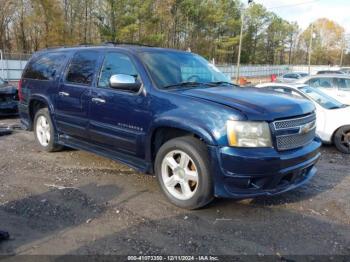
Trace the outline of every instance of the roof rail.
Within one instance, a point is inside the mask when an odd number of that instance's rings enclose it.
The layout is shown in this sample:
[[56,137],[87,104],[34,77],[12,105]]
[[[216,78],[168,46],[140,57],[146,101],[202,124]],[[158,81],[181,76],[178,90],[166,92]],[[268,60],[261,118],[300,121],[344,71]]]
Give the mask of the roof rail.
[[52,47],[47,47],[43,49],[39,50],[40,51],[50,50],[55,49],[63,48],[67,48],[67,46],[50,46]]
[[85,47],[93,46],[97,46],[95,44],[91,43],[86,43],[82,42],[84,43],[80,43],[76,46],[84,46],[82,47],[86,46]]
[[106,41],[108,42],[104,42],[103,45],[109,45],[113,46],[120,45],[127,45],[142,46],[149,47],[153,47],[155,46],[140,43],[136,42],[124,42]]

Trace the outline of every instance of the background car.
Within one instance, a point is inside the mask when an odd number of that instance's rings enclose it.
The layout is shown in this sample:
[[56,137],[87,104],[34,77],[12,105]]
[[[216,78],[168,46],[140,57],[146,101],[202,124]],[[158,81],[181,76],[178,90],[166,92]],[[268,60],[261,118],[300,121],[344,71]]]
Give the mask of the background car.
[[346,74],[350,74],[350,67],[343,67],[339,70],[342,72]]
[[292,72],[294,73],[289,73],[283,74],[283,75],[278,77],[276,81],[278,82],[287,83],[295,82],[298,79],[308,76],[308,74],[307,73],[299,72]]
[[18,114],[18,92],[17,88],[11,85],[6,81],[1,78],[0,79],[0,116],[5,116],[14,115]]
[[317,75],[326,74],[345,74],[343,71],[339,70],[321,70],[316,73]]
[[344,104],[350,105],[350,75],[342,74],[343,75],[330,74],[325,75],[317,75],[313,76],[305,77],[296,81],[296,83],[309,85],[310,86],[319,89],[323,92]]
[[323,92],[316,88],[301,84],[288,84],[268,83],[259,85],[256,87],[270,89],[279,92],[298,97],[302,97],[310,100],[314,102],[316,109],[317,120],[316,121],[316,133],[323,142],[329,144],[334,144],[340,152],[350,154],[350,107],[329,96]]

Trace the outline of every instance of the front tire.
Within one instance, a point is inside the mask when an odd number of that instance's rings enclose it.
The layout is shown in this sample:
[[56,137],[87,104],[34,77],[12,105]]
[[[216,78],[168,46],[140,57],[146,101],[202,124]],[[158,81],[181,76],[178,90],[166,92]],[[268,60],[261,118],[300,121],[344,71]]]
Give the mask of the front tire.
[[189,136],[177,138],[172,139],[162,145],[157,154],[155,162],[155,170],[158,181],[163,192],[170,201],[170,202],[179,207],[189,209],[195,209],[203,207],[213,200],[213,189],[212,180],[210,172],[210,164],[206,145],[198,139]]
[[62,149],[62,146],[55,143],[55,136],[56,136],[54,127],[51,118],[50,114],[47,108],[42,108],[36,112],[34,120],[34,131],[35,139],[38,144],[42,150],[49,152],[53,152],[58,151]]
[[337,130],[334,136],[334,143],[337,149],[341,152],[346,154],[350,154],[350,126],[343,126]]

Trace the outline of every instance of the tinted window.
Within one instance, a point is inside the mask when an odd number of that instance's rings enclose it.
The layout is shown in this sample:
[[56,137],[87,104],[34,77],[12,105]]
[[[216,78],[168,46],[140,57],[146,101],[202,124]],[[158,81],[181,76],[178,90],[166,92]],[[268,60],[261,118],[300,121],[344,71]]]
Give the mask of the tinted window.
[[91,85],[93,78],[99,54],[97,52],[93,51],[83,51],[81,52],[77,52],[74,56],[69,66],[69,68],[66,79],[68,82],[86,85]]
[[23,78],[42,80],[53,80],[56,75],[58,72],[66,57],[64,54],[60,53],[50,53],[43,55],[33,59],[30,61],[25,72],[24,73]]
[[112,75],[119,74],[133,75],[136,79],[138,76],[137,72],[132,62],[128,56],[120,53],[108,53],[105,58],[101,72],[98,84],[99,87],[109,87],[109,80]]
[[287,74],[283,76],[285,77],[283,78],[297,79],[298,77],[298,75],[294,74]]

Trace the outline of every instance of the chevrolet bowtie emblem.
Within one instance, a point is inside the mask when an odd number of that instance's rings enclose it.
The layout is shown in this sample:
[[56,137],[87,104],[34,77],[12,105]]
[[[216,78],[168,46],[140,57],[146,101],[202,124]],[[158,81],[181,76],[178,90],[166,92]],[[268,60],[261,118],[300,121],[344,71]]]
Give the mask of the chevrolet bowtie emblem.
[[305,134],[309,132],[313,129],[315,128],[315,126],[316,122],[314,121],[311,122],[304,125],[300,126],[299,130],[299,134]]

